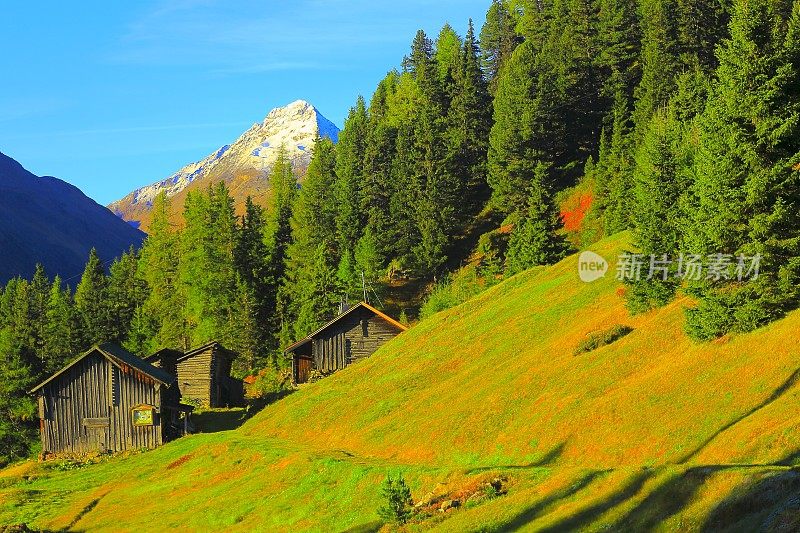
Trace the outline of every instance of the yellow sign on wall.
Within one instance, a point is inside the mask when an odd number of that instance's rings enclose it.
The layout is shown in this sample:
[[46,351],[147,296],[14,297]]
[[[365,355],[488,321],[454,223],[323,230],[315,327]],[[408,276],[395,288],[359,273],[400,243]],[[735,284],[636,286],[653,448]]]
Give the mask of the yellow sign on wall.
[[152,406],[143,405],[132,408],[133,422],[133,426],[150,426],[154,425],[154,407]]

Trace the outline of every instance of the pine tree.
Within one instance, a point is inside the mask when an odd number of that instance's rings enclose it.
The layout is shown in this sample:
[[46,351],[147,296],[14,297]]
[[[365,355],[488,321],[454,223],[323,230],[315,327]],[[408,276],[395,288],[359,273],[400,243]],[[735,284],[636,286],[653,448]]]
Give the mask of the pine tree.
[[139,275],[139,256],[137,251],[131,247],[129,251],[125,253],[111,265],[108,281],[108,305],[111,330],[109,339],[121,344],[125,342],[129,334],[133,319],[138,309],[142,307],[147,297],[148,288],[146,283]]
[[81,326],[81,337],[83,341],[82,349],[86,349],[95,344],[100,344],[112,340],[113,332],[110,304],[108,297],[108,281],[105,273],[105,269],[97,254],[96,250],[92,249],[80,282],[76,289],[74,299]]
[[[316,145],[306,179],[295,204],[291,220],[293,238],[287,252],[287,264],[285,293],[289,296],[294,335],[299,338],[314,330],[333,314],[337,300],[341,297],[342,285],[350,283],[354,273],[353,265],[348,263],[354,252],[347,252],[339,258],[336,253],[337,237],[337,222],[342,222],[336,206],[340,205],[329,193],[341,177],[337,177],[336,168],[343,168],[337,156],[338,152],[330,140],[322,140]],[[336,273],[337,265],[340,271],[338,280]]]
[[[275,318],[270,315],[271,309],[269,303],[275,301],[276,287],[270,276],[268,261],[268,249],[265,242],[266,221],[264,211],[248,197],[245,206],[245,213],[242,217],[234,256],[238,279],[236,308],[243,313],[244,329],[248,338],[256,336],[256,348],[252,355],[253,360],[248,363],[251,369],[260,368],[265,364],[266,350],[271,337],[270,332],[263,326]],[[254,321],[258,326],[254,332],[248,332],[252,313]],[[251,306],[253,310],[242,308],[243,304]],[[243,357],[242,361],[247,362],[248,357]]]
[[506,268],[509,274],[514,274],[536,265],[549,264],[556,262],[566,256],[567,246],[563,237],[557,233],[561,226],[560,216],[552,198],[551,187],[548,181],[548,169],[546,163],[538,162],[526,191],[528,191],[525,206],[521,211],[509,243]]
[[62,280],[57,275],[51,286],[46,311],[46,326],[42,353],[44,374],[49,375],[64,366],[75,353],[77,340],[76,336],[78,328],[77,319],[69,288],[62,288]]
[[642,48],[641,52],[642,74],[641,80],[635,91],[636,101],[634,115],[634,122],[637,141],[641,139],[652,115],[660,107],[666,104],[675,87],[675,77],[679,70],[679,50],[677,38],[676,7],[673,0],[641,0],[640,13],[642,32]]
[[492,204],[501,211],[508,214],[516,212],[520,207],[526,205],[528,193],[527,185],[533,178],[538,162],[549,164],[562,156],[560,145],[563,139],[563,121],[553,108],[555,80],[547,65],[539,65],[532,46],[526,42],[519,46],[508,63],[500,80],[494,102],[494,124],[491,130],[488,160],[488,178],[492,191]]
[[505,3],[501,0],[493,0],[487,13],[485,22],[480,33],[480,46],[483,54],[482,61],[484,71],[489,82],[489,90],[491,94],[495,92],[501,70],[514,51],[520,40],[515,31],[516,23]]
[[699,145],[694,167],[695,179],[692,191],[692,219],[685,238],[685,251],[705,256],[719,254],[761,256],[759,276],[740,282],[736,279],[707,279],[693,285],[690,290],[699,300],[699,306],[688,311],[687,329],[695,338],[708,339],[733,331],[749,331],[777,318],[800,303],[798,278],[800,274],[799,213],[796,199],[800,196],[795,166],[800,159],[800,99],[797,92],[800,54],[800,3],[795,2],[791,14],[782,12],[770,1],[740,1],[735,3],[730,26],[731,37],[718,50],[717,80],[707,106],[699,122]]
[[184,314],[185,306],[185,288],[179,279],[180,237],[173,229],[170,220],[170,201],[163,192],[155,198],[152,211],[153,215],[148,237],[142,247],[139,265],[139,275],[147,283],[149,293],[142,307],[142,312],[135,316],[135,322],[137,343],[147,352],[152,352],[160,348],[189,349],[189,342]]
[[[334,182],[331,187],[335,192],[334,199],[321,196],[317,203],[326,208],[335,207],[335,227],[338,238],[338,247],[337,254],[340,260],[352,266],[355,247],[366,221],[362,207],[364,201],[362,188],[365,179],[363,173],[369,119],[364,99],[359,97],[356,104],[350,111],[334,151],[333,144],[322,146],[318,151],[319,172],[333,178]],[[354,271],[345,269],[341,272],[345,282],[354,275]],[[335,170],[330,167],[330,161],[335,156]],[[327,194],[327,191],[317,191],[315,195]],[[317,239],[315,245],[320,243],[322,239]],[[325,227],[332,227],[328,223]],[[331,242],[328,246],[335,244]]]
[[489,197],[490,191],[486,181],[488,141],[491,124],[491,98],[488,92],[488,87],[480,68],[478,43],[476,42],[472,20],[460,52],[460,60],[456,76],[456,89],[447,119],[448,157],[447,164],[457,176],[461,176],[461,190],[457,191],[461,201],[461,209],[456,212],[459,219],[459,225],[464,225],[481,210]]
[[[285,330],[291,322],[291,295],[286,292],[286,265],[288,250],[292,242],[292,234],[291,221],[292,211],[298,191],[296,178],[292,170],[291,163],[285,150],[282,148],[272,169],[270,179],[273,189],[273,194],[269,208],[265,234],[265,240],[267,247],[267,272],[276,287],[281,286],[272,299],[268,300],[265,304],[272,319],[268,326],[270,331],[278,333]],[[284,340],[279,337],[270,342],[269,351],[275,351]]]
[[627,295],[628,307],[634,313],[644,312],[651,308],[664,305],[672,299],[678,286],[675,267],[671,262],[677,258],[684,222],[680,208],[682,195],[689,184],[685,172],[687,162],[681,160],[682,140],[681,126],[667,109],[660,109],[653,117],[637,153],[634,174],[634,191],[633,214],[634,240],[639,253],[663,269],[643,272],[642,278],[631,280],[631,288]]

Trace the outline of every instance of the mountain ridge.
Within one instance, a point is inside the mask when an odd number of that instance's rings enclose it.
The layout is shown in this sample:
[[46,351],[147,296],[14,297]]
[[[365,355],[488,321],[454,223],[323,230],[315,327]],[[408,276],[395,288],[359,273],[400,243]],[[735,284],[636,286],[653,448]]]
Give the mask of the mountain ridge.
[[146,230],[150,220],[150,210],[157,195],[164,191],[173,201],[173,212],[179,214],[188,191],[219,181],[226,181],[240,209],[248,195],[263,203],[269,193],[268,173],[274,163],[281,148],[285,149],[295,169],[301,174],[310,162],[311,154],[317,136],[338,140],[339,128],[319,112],[315,106],[304,100],[297,100],[285,106],[272,109],[261,122],[256,122],[231,143],[223,145],[204,158],[186,165],[168,177],[137,189],[107,206],[118,216],[135,226]]
[[0,283],[16,276],[31,277],[37,263],[41,263],[49,275],[60,275],[67,280],[81,274],[91,248],[96,248],[101,258],[106,261],[113,259],[132,246],[138,247],[145,237],[144,233],[118,219],[113,213],[84,194],[78,187],[52,176],[37,176],[25,169],[23,165],[0,151],[0,212],[4,213],[0,221],[0,251],[4,255],[0,266]]

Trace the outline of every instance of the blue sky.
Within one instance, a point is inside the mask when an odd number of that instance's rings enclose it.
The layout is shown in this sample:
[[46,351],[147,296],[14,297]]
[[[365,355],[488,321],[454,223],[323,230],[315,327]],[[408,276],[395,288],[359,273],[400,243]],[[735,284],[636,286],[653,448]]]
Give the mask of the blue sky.
[[271,109],[300,98],[308,100],[339,127],[359,93],[368,97],[387,70],[399,65],[419,27],[434,37],[447,21],[463,36],[471,16],[479,29],[490,2],[486,0],[418,0],[384,1],[352,0],[252,1],[178,0],[158,2],[85,1],[77,4],[52,0],[48,2],[16,2],[4,4],[0,32],[0,150],[36,174],[56,176],[74,184],[103,205],[138,187],[156,181],[232,140]]

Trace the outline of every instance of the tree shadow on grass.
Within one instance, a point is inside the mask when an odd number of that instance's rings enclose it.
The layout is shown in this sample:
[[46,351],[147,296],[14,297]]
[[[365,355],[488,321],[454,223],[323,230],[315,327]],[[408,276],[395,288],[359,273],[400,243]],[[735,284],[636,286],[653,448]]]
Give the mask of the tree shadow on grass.
[[800,378],[800,369],[796,369],[784,383],[780,386],[766,399],[763,402],[726,424],[709,437],[694,450],[679,460],[678,463],[686,463],[698,455],[718,436],[735,425],[776,401],[797,383]]
[[528,508],[508,522],[500,527],[498,531],[507,532],[516,531],[532,522],[540,516],[548,508],[560,501],[568,499],[581,491],[587,487],[598,478],[610,471],[608,470],[599,470],[588,473],[569,486],[537,502]]
[[501,465],[495,466],[477,467],[466,471],[466,475],[470,475],[495,470],[512,470],[538,468],[549,466],[555,463],[562,454],[567,443],[565,442],[559,444],[549,451],[544,454],[540,459],[526,464],[512,465]]
[[378,521],[369,522],[367,523],[358,525],[344,531],[343,533],[376,533],[381,530],[384,525],[384,522],[378,520]]
[[564,519],[552,526],[539,530],[542,532],[551,532],[574,531],[580,530],[596,521],[602,515],[613,508],[619,506],[639,493],[644,485],[653,475],[653,471],[646,471],[637,475],[630,481],[621,488],[602,501],[592,505]]
[[[800,469],[794,468],[766,474],[760,472],[731,492],[729,496],[714,507],[709,514],[700,530],[705,531],[737,530],[760,531],[800,531]],[[794,464],[800,454],[800,450],[789,454],[775,465]]]
[[200,411],[192,414],[191,419],[195,429],[194,433],[213,433],[233,430],[237,429],[248,420],[253,417],[267,406],[280,400],[292,393],[292,390],[286,390],[276,393],[272,393],[265,397],[254,400],[250,400],[245,408],[219,409]]

